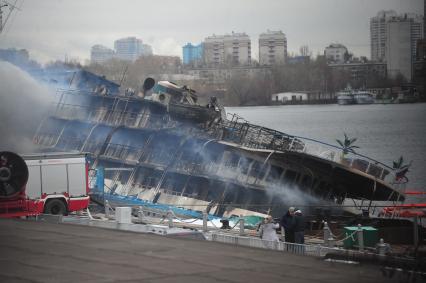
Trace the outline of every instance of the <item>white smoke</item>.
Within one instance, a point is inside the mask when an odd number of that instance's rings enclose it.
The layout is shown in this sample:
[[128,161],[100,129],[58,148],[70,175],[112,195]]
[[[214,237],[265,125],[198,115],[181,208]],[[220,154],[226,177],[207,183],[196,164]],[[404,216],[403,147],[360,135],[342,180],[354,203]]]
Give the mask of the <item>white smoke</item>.
[[307,207],[311,206],[320,205],[330,204],[331,203],[314,195],[307,191],[302,190],[296,185],[290,185],[280,183],[282,184],[274,184],[268,187],[266,191],[269,196],[274,199],[279,198],[280,202],[290,206],[302,208],[300,207]]
[[24,153],[33,152],[35,148],[31,140],[38,126],[45,115],[51,103],[52,96],[48,88],[39,83],[26,72],[7,62],[0,61],[0,151],[6,150]]
[[182,51],[181,43],[180,45],[174,38],[168,37],[167,38],[155,39],[152,44],[153,44],[154,53],[157,54],[163,55],[167,54],[168,55],[181,57]]

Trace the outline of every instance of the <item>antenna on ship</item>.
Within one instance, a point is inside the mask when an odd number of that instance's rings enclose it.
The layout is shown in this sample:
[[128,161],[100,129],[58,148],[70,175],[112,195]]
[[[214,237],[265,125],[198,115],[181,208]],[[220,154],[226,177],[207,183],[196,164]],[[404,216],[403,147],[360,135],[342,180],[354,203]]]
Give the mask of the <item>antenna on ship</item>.
[[[0,34],[1,34],[11,14],[15,9],[19,11],[21,11],[22,10],[18,7],[16,5],[18,1],[19,0],[16,0],[14,4],[12,4],[8,2],[3,0],[4,1],[0,1]],[[3,8],[5,7],[9,7],[9,12],[6,17],[3,23]]]

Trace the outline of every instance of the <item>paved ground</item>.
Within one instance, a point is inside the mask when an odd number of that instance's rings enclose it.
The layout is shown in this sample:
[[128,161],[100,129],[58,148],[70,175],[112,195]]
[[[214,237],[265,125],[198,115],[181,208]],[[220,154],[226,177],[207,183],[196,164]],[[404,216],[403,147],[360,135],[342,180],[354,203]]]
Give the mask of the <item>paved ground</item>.
[[66,224],[57,224],[11,220],[0,220],[0,282],[177,282],[339,282],[363,282],[391,282],[389,278],[383,276],[379,266],[364,266],[325,262],[319,259],[288,254],[281,252],[241,247],[212,242],[172,238],[154,235],[126,232]]

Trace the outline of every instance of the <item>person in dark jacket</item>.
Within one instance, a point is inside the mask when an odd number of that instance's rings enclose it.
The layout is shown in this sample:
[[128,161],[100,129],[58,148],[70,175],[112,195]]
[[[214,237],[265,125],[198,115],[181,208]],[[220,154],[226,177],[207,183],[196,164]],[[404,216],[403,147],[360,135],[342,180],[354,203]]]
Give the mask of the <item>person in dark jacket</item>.
[[294,227],[295,243],[300,244],[304,244],[304,237],[305,223],[304,218],[302,214],[301,210],[296,210],[294,214]]
[[285,238],[285,242],[293,243],[295,242],[294,227],[295,222],[294,219],[294,212],[295,208],[294,207],[290,207],[286,214],[283,216],[280,223],[283,228],[284,228]]

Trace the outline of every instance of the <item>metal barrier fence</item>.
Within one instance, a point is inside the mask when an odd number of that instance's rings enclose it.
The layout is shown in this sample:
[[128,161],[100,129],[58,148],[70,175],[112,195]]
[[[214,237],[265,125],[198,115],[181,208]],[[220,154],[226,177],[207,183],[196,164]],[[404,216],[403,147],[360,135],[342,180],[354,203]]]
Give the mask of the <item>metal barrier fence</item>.
[[268,249],[290,253],[300,255],[319,257],[324,257],[330,253],[337,253],[341,254],[352,255],[360,252],[355,251],[350,251],[338,248],[327,247],[319,245],[298,244],[294,243],[290,243],[278,241],[271,241],[263,240],[258,238],[225,234],[221,233],[212,233],[211,237],[211,241],[242,246],[257,248]]

